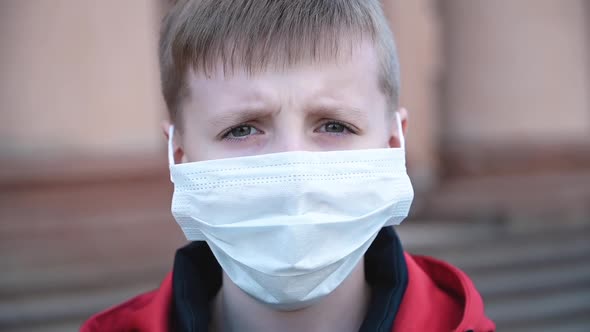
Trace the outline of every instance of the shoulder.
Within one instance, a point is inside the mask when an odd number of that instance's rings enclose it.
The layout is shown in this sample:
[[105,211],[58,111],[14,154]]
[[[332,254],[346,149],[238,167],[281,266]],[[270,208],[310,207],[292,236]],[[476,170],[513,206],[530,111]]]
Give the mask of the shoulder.
[[169,331],[168,323],[172,298],[172,273],[169,273],[158,289],[141,294],[125,302],[94,315],[83,324],[80,331],[83,332],[106,331]]
[[408,268],[409,282],[394,326],[396,331],[452,331],[463,332],[471,330],[475,332],[486,332],[495,331],[495,324],[485,316],[482,298],[469,277],[459,269],[445,262],[426,256],[415,256],[405,253],[406,263]]

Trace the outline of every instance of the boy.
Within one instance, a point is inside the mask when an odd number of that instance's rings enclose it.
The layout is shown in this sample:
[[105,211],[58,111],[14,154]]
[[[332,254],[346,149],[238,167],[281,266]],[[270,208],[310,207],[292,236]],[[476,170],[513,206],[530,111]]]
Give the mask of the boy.
[[407,215],[414,194],[405,170],[404,134],[407,123],[407,112],[398,106],[399,70],[394,42],[378,0],[196,0],[177,2],[165,19],[160,44],[162,88],[171,120],[163,128],[168,139],[171,177],[175,188],[171,210],[188,239],[194,241],[177,252],[172,272],[159,288],[95,316],[83,325],[83,331],[494,331],[494,324],[484,316],[482,300],[468,278],[461,271],[438,260],[405,254],[391,225],[399,224]]

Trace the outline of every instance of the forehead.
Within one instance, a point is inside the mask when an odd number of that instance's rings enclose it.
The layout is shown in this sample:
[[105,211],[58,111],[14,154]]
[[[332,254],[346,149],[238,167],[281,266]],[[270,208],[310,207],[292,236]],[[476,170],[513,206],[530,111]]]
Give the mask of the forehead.
[[193,69],[188,72],[186,81],[187,95],[183,108],[189,111],[196,108],[199,112],[204,113],[214,112],[221,107],[233,103],[254,103],[263,101],[267,103],[280,103],[286,99],[296,103],[311,99],[333,98],[345,102],[360,104],[366,104],[369,99],[378,100],[385,95],[379,87],[379,61],[374,47],[371,42],[361,42],[355,46],[331,59],[316,59],[299,63],[285,67],[280,67],[271,65],[256,72],[251,71],[238,65],[230,71],[225,70],[223,63],[219,62],[214,69],[209,72],[205,72]]

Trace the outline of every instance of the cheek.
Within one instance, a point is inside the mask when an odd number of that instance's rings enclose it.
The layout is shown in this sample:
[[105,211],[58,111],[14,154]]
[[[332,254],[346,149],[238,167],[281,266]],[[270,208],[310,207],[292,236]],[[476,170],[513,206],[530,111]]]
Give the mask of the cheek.
[[183,163],[190,162],[194,162],[198,161],[207,160],[206,154],[193,144],[185,144],[184,147],[184,155],[182,159]]
[[255,137],[243,141],[234,141],[236,142],[228,141],[216,142],[214,149],[216,150],[211,152],[216,154],[221,158],[228,158],[248,156],[257,155],[267,153],[265,149],[267,145],[267,137],[262,135]]
[[362,138],[361,142],[364,149],[385,148],[389,147],[389,142],[391,138],[391,130],[390,125],[381,119],[378,119],[381,121],[374,121],[370,124],[366,133]]
[[387,135],[371,135],[370,137],[366,137],[366,138],[362,143],[362,147],[360,148],[367,149],[374,149],[385,148],[389,147],[389,143],[390,137]]
[[219,141],[205,138],[196,144],[192,144],[189,153],[190,161],[200,161],[216,159],[231,158],[256,155],[265,153],[266,142],[265,137],[257,137],[254,139],[250,139],[242,141]]
[[211,147],[206,138],[200,135],[198,135],[198,131],[193,128],[188,130],[183,138],[183,142],[184,158],[187,162],[193,162],[214,159],[215,149]]
[[368,149],[385,148],[389,146],[389,137],[381,132],[368,132],[361,136],[353,135],[348,135],[340,137],[331,137],[327,135],[314,139],[314,143],[318,148],[318,150],[326,151],[335,150],[349,150]]
[[315,146],[314,150],[325,151],[342,150],[346,150],[359,149],[361,138],[350,134],[348,135],[334,135],[324,134],[313,137],[313,145]]

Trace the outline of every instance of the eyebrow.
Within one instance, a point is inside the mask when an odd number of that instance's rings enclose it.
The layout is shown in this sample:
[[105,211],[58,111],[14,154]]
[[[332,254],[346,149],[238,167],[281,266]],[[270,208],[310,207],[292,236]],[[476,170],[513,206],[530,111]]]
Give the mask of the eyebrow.
[[209,120],[209,124],[215,127],[227,127],[250,121],[254,119],[273,116],[279,114],[281,110],[279,109],[274,110],[263,107],[257,107],[253,105],[245,105],[247,106],[238,107],[223,111],[222,114],[218,115],[213,118]]
[[367,114],[361,110],[356,108],[344,107],[331,108],[329,107],[320,107],[318,108],[314,108],[310,110],[305,114],[310,115],[333,117],[340,117],[344,116],[346,117],[350,117],[354,119],[363,120],[367,118]]
[[346,105],[336,102],[319,102],[306,106],[306,115],[316,116],[320,117],[340,118],[344,118],[353,121],[367,121],[368,117],[367,112],[359,108]]
[[[240,106],[224,110],[208,121],[211,126],[216,128],[223,127],[229,127],[257,119],[275,116],[281,112],[281,108],[272,109],[267,106],[261,105],[257,105],[253,104]],[[366,122],[368,118],[367,112],[359,108],[343,105],[337,102],[316,102],[305,107],[303,111],[306,117],[311,116],[329,118],[339,118],[344,120]]]

